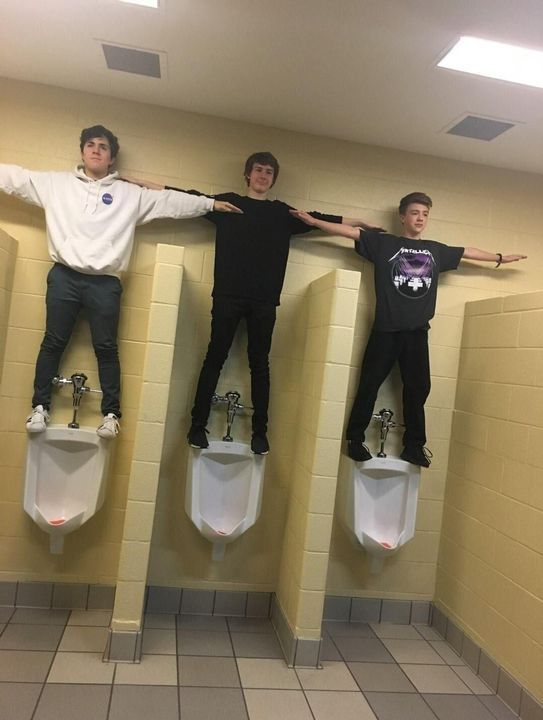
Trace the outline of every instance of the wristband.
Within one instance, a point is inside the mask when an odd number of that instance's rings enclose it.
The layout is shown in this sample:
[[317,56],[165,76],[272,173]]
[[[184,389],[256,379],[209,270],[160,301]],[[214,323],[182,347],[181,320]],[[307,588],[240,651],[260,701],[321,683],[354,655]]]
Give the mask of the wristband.
[[498,252],[496,254],[498,258],[497,264],[496,264],[495,268],[497,268],[502,264],[502,260],[503,258],[502,254]]

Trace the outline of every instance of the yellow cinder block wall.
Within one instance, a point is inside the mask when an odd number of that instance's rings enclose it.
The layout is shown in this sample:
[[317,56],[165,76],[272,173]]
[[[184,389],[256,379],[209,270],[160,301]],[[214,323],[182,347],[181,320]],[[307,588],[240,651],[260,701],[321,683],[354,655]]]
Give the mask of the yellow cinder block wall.
[[1,379],[4,362],[5,347],[12,293],[13,279],[16,259],[17,247],[17,242],[6,233],[0,230],[0,379]]
[[444,510],[436,589],[436,603],[450,617],[491,657],[539,699],[543,700],[543,480],[543,292],[469,303],[466,309]]
[[[473,245],[502,251],[527,250],[531,261],[511,271],[475,265],[444,277],[432,334],[433,388],[428,405],[429,444],[436,454],[432,469],[423,476],[417,538],[392,561],[374,588],[360,564],[361,552],[347,545],[339,530],[334,533],[328,585],[331,593],[432,597],[464,301],[538,289],[543,261],[539,237],[543,178],[252,125],[50,87],[0,79],[3,103],[0,160],[38,169],[67,169],[76,163],[80,128],[99,122],[111,127],[121,140],[120,168],[126,172],[184,187],[196,187],[204,191],[242,190],[243,160],[254,150],[270,149],[283,165],[274,193],[294,206],[362,217],[391,229],[397,228],[395,208],[402,194],[424,188],[435,200],[428,235],[444,242]],[[126,279],[121,337],[125,412],[113,479],[105,506],[89,524],[69,539],[63,561],[51,561],[44,536],[21,512],[21,473],[25,444],[23,422],[30,401],[33,364],[43,329],[43,291],[48,264],[42,211],[0,195],[0,227],[19,242],[5,360],[0,417],[10,417],[10,426],[2,426],[2,465],[8,480],[0,488],[1,571],[6,579],[48,579],[115,582],[134,432],[134,399],[139,396],[155,242],[185,245],[185,268],[167,436],[164,449],[149,581],[159,585],[275,590],[288,494],[287,480],[293,455],[291,418],[296,416],[304,333],[303,297],[309,282],[338,267],[363,272],[349,385],[349,399],[354,395],[363,345],[369,331],[374,297],[371,268],[357,257],[347,241],[309,236],[294,238],[272,350],[271,444],[262,514],[258,524],[231,547],[222,565],[210,563],[210,549],[184,515],[183,494],[187,421],[197,376],[208,339],[213,257],[213,233],[204,220],[154,223],[138,231],[132,270]],[[236,387],[248,402],[248,375],[242,331],[224,370],[219,391]],[[96,385],[95,363],[85,326],[80,326],[63,367],[89,369],[89,383]],[[397,377],[385,385],[380,400],[399,412]],[[249,419],[236,418],[236,436],[247,438]],[[90,423],[97,419],[97,404],[89,402],[83,413]],[[212,432],[222,431],[223,419],[213,410]],[[67,411],[68,398],[56,402],[58,416]],[[13,418],[22,418],[15,430]]]

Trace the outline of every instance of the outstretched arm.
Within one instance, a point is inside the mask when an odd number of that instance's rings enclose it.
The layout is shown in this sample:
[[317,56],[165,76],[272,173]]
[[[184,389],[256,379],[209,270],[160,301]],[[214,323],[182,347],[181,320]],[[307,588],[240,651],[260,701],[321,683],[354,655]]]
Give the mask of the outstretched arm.
[[360,235],[360,227],[354,227],[344,222],[343,224],[339,223],[333,223],[318,219],[306,212],[298,210],[290,210],[291,214],[308,225],[319,229],[329,234],[342,236],[354,240],[358,240]]
[[382,232],[386,232],[386,229],[382,228],[383,227],[373,225],[361,219],[357,218],[349,218],[343,217],[342,220],[343,224],[348,225],[354,227],[360,228],[365,231]]
[[522,259],[526,259],[527,256],[522,254],[512,254],[504,255],[500,253],[491,253],[477,248],[465,247],[462,257],[464,259],[492,262],[496,262],[498,267],[501,264],[505,264],[518,261]]
[[[118,178],[122,180],[139,186],[144,188],[161,191],[165,190],[167,186],[149,181],[143,180],[130,176],[123,175]],[[216,212],[228,212],[243,213],[243,211],[232,204],[224,201],[214,200],[214,202],[212,210]],[[177,191],[177,188],[169,188]],[[186,191],[179,190],[179,192],[184,192]],[[205,195],[202,192],[201,195]]]

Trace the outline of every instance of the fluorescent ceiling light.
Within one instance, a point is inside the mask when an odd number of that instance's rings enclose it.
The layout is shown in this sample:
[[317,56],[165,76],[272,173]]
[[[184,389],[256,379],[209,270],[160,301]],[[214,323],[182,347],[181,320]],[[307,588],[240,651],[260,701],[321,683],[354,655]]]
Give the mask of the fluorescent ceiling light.
[[543,52],[497,42],[485,40],[473,37],[463,36],[442,60],[438,63],[438,67],[446,68],[526,85],[543,88]]
[[160,0],[119,0],[122,2],[138,5],[143,6],[155,8],[158,8],[158,1]]

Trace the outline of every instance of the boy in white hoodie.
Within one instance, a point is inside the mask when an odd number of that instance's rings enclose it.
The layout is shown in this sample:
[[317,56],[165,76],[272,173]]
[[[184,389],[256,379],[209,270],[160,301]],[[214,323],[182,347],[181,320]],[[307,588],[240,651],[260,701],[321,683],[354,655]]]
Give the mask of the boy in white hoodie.
[[224,212],[241,212],[230,203],[168,190],[158,191],[143,188],[118,180],[118,172],[110,172],[119,150],[119,143],[113,133],[101,125],[83,129],[80,139],[82,163],[72,172],[35,172],[12,165],[0,165],[0,190],[44,208],[49,254],[55,263],[48,274],[46,300],[46,329],[37,360],[31,413],[26,422],[28,432],[42,432],[49,420],[52,379],[57,375],[62,354],[71,336],[77,316],[82,308],[86,311],[97,361],[101,388],[103,394],[101,407],[104,418],[96,432],[103,438],[113,438],[119,433],[120,403],[120,368],[117,343],[117,334],[122,287],[119,276],[127,269],[133,246],[135,227],[157,218],[187,218],[201,216],[212,210]]

